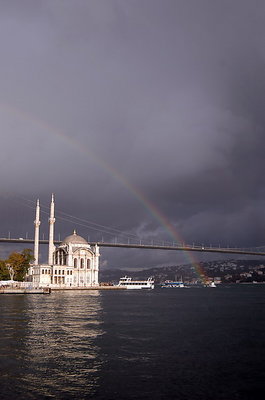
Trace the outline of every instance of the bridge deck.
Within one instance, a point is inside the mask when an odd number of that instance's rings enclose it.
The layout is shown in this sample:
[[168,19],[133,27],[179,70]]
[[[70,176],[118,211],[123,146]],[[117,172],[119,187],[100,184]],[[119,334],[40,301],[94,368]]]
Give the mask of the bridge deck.
[[[191,252],[216,253],[231,254],[246,255],[265,256],[265,252],[251,249],[251,250],[246,249],[211,247],[204,246],[176,245],[165,245],[145,244],[123,243],[93,242],[89,242],[90,245],[97,245],[100,247],[110,247],[127,248],[150,249],[182,251]],[[33,244],[35,239],[10,238],[0,238],[0,243],[10,243]],[[50,242],[47,240],[40,240],[39,243],[42,244],[47,244]],[[54,243],[58,244],[62,242],[55,240]]]

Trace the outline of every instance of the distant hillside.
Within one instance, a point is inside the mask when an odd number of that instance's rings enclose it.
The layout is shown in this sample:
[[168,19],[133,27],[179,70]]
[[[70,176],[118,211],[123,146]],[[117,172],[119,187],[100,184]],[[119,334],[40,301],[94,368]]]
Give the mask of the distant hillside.
[[[227,283],[260,282],[265,282],[265,259],[264,264],[259,260],[219,260],[221,261],[201,262],[199,263],[200,269],[204,271],[205,276],[214,279],[223,283]],[[200,277],[194,267],[190,264],[183,265],[169,266],[147,269],[139,271],[123,270],[118,269],[100,270],[100,282],[118,282],[121,277],[126,275],[136,279],[147,279],[150,275],[154,277],[156,282],[159,283],[168,280],[177,280],[182,278],[186,282],[194,283],[200,281]]]

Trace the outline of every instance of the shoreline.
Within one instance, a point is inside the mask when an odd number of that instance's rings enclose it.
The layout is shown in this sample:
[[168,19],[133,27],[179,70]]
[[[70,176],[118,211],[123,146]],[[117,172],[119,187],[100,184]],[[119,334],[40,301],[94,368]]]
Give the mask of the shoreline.
[[83,290],[81,291],[88,290],[126,290],[126,288],[124,287],[112,286],[94,286],[92,287],[61,287],[53,288],[49,287],[41,288],[4,288],[0,289],[0,294],[49,294],[53,292],[54,291],[78,291]]
[[113,286],[92,286],[90,287],[60,287],[54,288],[50,287],[51,291],[68,291],[85,290],[125,290],[127,289],[123,287]]

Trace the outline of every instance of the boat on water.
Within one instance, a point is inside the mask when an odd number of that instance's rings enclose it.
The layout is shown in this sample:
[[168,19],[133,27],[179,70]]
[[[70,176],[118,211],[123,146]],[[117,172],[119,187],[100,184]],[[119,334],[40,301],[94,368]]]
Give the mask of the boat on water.
[[118,287],[123,287],[127,289],[154,289],[154,279],[151,277],[150,277],[146,280],[132,280],[132,278],[126,276],[119,279]]
[[211,282],[204,285],[206,287],[216,288],[216,284],[213,282]]
[[165,282],[161,284],[161,288],[188,288],[188,286],[184,286],[186,285],[181,281],[170,281],[169,280],[165,281]]

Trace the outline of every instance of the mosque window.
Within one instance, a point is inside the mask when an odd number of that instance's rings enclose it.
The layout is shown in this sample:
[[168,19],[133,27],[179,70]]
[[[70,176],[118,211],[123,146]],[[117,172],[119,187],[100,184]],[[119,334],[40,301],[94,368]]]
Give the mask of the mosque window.
[[90,269],[91,261],[89,258],[87,261],[87,269]]
[[77,267],[77,258],[74,258],[74,267]]
[[85,267],[84,266],[84,260],[85,259],[81,258],[80,263],[81,268]]
[[70,275],[72,275],[72,271],[70,271]]
[[64,275],[65,271],[63,269],[62,271],[62,275]]
[[61,270],[59,270],[58,272],[59,276],[61,274]]
[[65,258],[65,254],[64,251],[61,251],[60,263],[61,265],[65,265],[65,260],[66,262]]
[[54,274],[57,274],[57,270],[56,271],[55,269]]
[[42,269],[42,274],[44,274],[44,269]]

